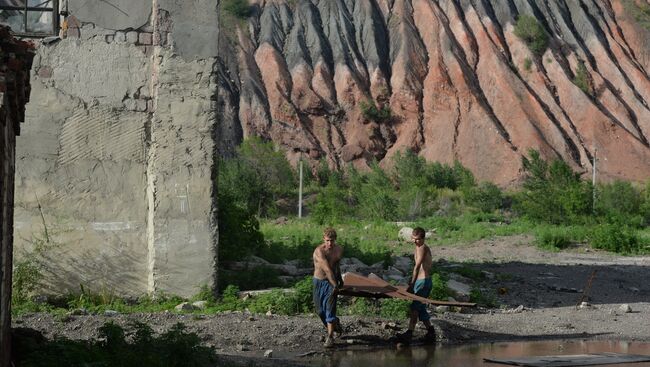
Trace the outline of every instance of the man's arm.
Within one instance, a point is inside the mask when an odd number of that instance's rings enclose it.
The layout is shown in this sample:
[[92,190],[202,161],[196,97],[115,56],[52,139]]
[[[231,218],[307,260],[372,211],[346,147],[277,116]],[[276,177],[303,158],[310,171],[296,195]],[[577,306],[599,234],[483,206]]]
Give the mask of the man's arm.
[[343,249],[341,247],[338,258],[336,261],[335,266],[335,275],[338,287],[342,287],[344,283],[340,267],[340,261],[342,258],[343,253]]
[[325,273],[328,280],[332,286],[336,287],[337,283],[332,270],[329,263],[321,251],[316,251],[314,254],[315,264],[321,268]]
[[412,287],[416,281],[420,271],[424,258],[424,246],[423,246],[416,248],[415,255],[415,263],[411,280],[409,283],[409,287]]

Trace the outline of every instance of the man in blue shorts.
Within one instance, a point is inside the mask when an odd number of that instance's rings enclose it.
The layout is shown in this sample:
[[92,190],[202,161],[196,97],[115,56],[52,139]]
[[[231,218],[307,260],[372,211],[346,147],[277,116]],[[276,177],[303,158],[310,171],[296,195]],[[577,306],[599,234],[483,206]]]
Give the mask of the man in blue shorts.
[[318,314],[327,329],[327,337],[325,341],[325,348],[333,347],[334,343],[334,331],[341,335],[342,329],[339,320],[336,315],[336,307],[338,291],[343,285],[339,264],[343,254],[343,248],[336,244],[336,231],[332,228],[325,228],[323,236],[323,244],[319,245],[314,251],[313,256],[314,267],[313,284],[313,298],[317,314]]
[[[431,271],[432,269],[432,256],[430,248],[425,243],[425,233],[424,229],[420,227],[415,227],[412,233],[412,240],[415,245],[415,263],[408,289],[410,292],[422,297],[428,298],[432,289]],[[427,329],[426,339],[435,341],[435,332],[434,328],[430,322],[430,316],[426,309],[426,305],[418,301],[413,301],[410,307],[410,315],[408,330],[397,337],[401,340],[407,342],[411,340],[418,319],[423,322]]]

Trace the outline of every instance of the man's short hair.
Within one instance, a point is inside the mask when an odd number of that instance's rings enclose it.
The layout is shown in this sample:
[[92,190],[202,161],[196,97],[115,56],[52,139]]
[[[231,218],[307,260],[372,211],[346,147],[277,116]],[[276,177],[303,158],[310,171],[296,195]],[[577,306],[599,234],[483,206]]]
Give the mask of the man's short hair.
[[323,236],[327,238],[334,239],[336,239],[337,238],[337,234],[335,229],[331,227],[327,227],[323,232]]
[[417,227],[413,229],[412,235],[416,237],[417,238],[424,239],[425,237],[425,230],[421,227]]

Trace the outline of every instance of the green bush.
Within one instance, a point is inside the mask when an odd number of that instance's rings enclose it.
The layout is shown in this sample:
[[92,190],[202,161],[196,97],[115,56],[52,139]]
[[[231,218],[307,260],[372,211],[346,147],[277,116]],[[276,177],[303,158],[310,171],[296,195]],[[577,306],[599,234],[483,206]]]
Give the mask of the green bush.
[[470,301],[482,306],[489,307],[495,307],[497,304],[495,294],[487,292],[479,287],[474,286],[470,291]]
[[439,300],[447,300],[452,294],[451,290],[447,286],[447,280],[448,280],[446,276],[438,272],[434,272],[431,277],[432,281],[432,290],[429,297],[430,299]]
[[378,123],[385,123],[390,121],[392,117],[392,113],[388,105],[378,108],[376,104],[373,100],[368,100],[366,101],[361,101],[360,105],[361,111],[365,119],[371,121]]
[[614,224],[644,226],[643,220],[644,214],[641,209],[644,201],[641,192],[634,187],[631,183],[617,180],[611,183],[599,185],[597,189],[597,193],[596,210],[599,215],[605,217],[607,222]]
[[523,167],[526,174],[523,189],[517,196],[515,200],[515,209],[521,214],[534,221],[556,224],[570,224],[581,223],[588,216],[592,215],[592,188],[590,183],[581,180],[580,175],[574,172],[567,163],[559,159],[553,160],[550,164],[542,159],[538,151],[532,150],[529,152],[530,158],[523,157]]
[[503,194],[499,187],[492,183],[488,182],[482,182],[479,186],[469,188],[466,192],[465,199],[468,204],[488,213],[500,208],[503,206]]
[[551,228],[545,228],[537,231],[535,235],[535,241],[536,245],[542,248],[556,250],[560,249],[564,249],[570,246],[573,240],[570,234],[562,228],[557,228],[553,227]]
[[590,243],[593,248],[599,249],[622,254],[637,254],[646,252],[646,249],[633,229],[617,225],[607,224],[596,226],[590,237]]
[[346,200],[346,190],[341,185],[340,181],[336,178],[330,178],[326,186],[319,189],[316,200],[310,205],[311,213],[311,218],[320,225],[333,225],[343,222],[350,214],[349,206]]
[[403,319],[408,317],[410,310],[410,302],[405,300],[397,299],[383,299],[381,302],[380,316],[384,318],[395,319]]
[[217,365],[217,357],[213,348],[201,346],[201,340],[197,334],[186,332],[185,326],[179,323],[174,326],[159,336],[154,336],[152,328],[145,324],[136,322],[131,325],[131,338],[126,337],[127,333],[122,327],[111,322],[106,322],[98,331],[99,339],[87,341],[70,340],[59,337],[52,340],[46,340],[39,334],[32,333],[26,334],[17,333],[13,340],[13,356],[16,365],[29,367],[88,366],[104,367],[115,366],[134,367],[138,366],[165,367],[205,367]]
[[357,209],[362,218],[376,220],[393,220],[397,219],[397,208],[396,191],[394,186],[388,175],[375,162],[371,166],[371,171],[362,176],[358,176],[351,172],[350,187],[354,189],[358,205]]
[[527,71],[531,71],[532,65],[532,60],[530,58],[526,57],[524,60],[524,64],[523,65],[525,70]]
[[224,10],[234,16],[240,18],[246,18],[250,16],[251,12],[251,7],[248,0],[223,0],[223,10]]
[[297,187],[296,175],[293,169],[289,164],[282,150],[277,150],[271,142],[264,142],[258,137],[252,137],[245,140],[238,149],[234,157],[222,160],[219,164],[217,189],[218,195],[226,195],[238,206],[245,209],[247,213],[252,213],[262,217],[277,215],[276,201],[294,192]]
[[249,310],[256,313],[265,313],[269,311],[276,314],[293,315],[311,312],[313,311],[312,290],[312,277],[307,277],[294,285],[292,293],[286,293],[280,290],[275,290],[269,293],[263,294],[254,298],[248,306]]
[[538,56],[543,54],[548,47],[549,39],[544,27],[539,23],[535,17],[528,15],[520,15],[517,20],[514,31],[515,35],[524,41],[532,52]]
[[279,277],[280,273],[276,270],[265,266],[257,266],[241,271],[233,271],[221,270],[219,273],[219,286],[222,290],[227,286],[233,285],[242,290],[248,290],[268,288],[282,286],[283,284]]
[[586,94],[593,96],[593,91],[592,82],[591,78],[583,61],[580,60],[574,77],[572,82],[577,86]]

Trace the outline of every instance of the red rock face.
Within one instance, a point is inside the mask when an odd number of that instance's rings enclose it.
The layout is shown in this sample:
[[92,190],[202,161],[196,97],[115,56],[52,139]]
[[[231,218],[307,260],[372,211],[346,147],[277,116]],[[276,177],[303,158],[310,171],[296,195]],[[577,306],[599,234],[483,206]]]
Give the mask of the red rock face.
[[[350,165],[364,169],[374,160],[386,167],[396,152],[411,149],[428,160],[450,163],[458,161],[473,171],[478,178],[506,186],[516,184],[522,176],[521,157],[531,149],[539,150],[545,158],[562,158],[580,172],[591,173],[594,153],[598,156],[600,177],[605,180],[620,178],[642,181],[650,178],[650,31],[637,20],[635,6],[647,1],[596,0],[583,3],[575,1],[429,0],[276,0],[255,2],[255,11],[247,29],[238,29],[236,69],[228,72],[239,77],[239,113],[224,123],[242,126],[243,136],[260,135],[277,143],[294,163],[301,155],[315,166],[323,158],[335,169]],[[534,15],[544,26],[552,42],[542,55],[535,55],[514,33],[515,19],[522,14]],[[362,111],[362,104],[368,101],[391,108],[391,120],[369,121]],[[586,93],[572,82],[581,63],[587,68],[590,88]]]

